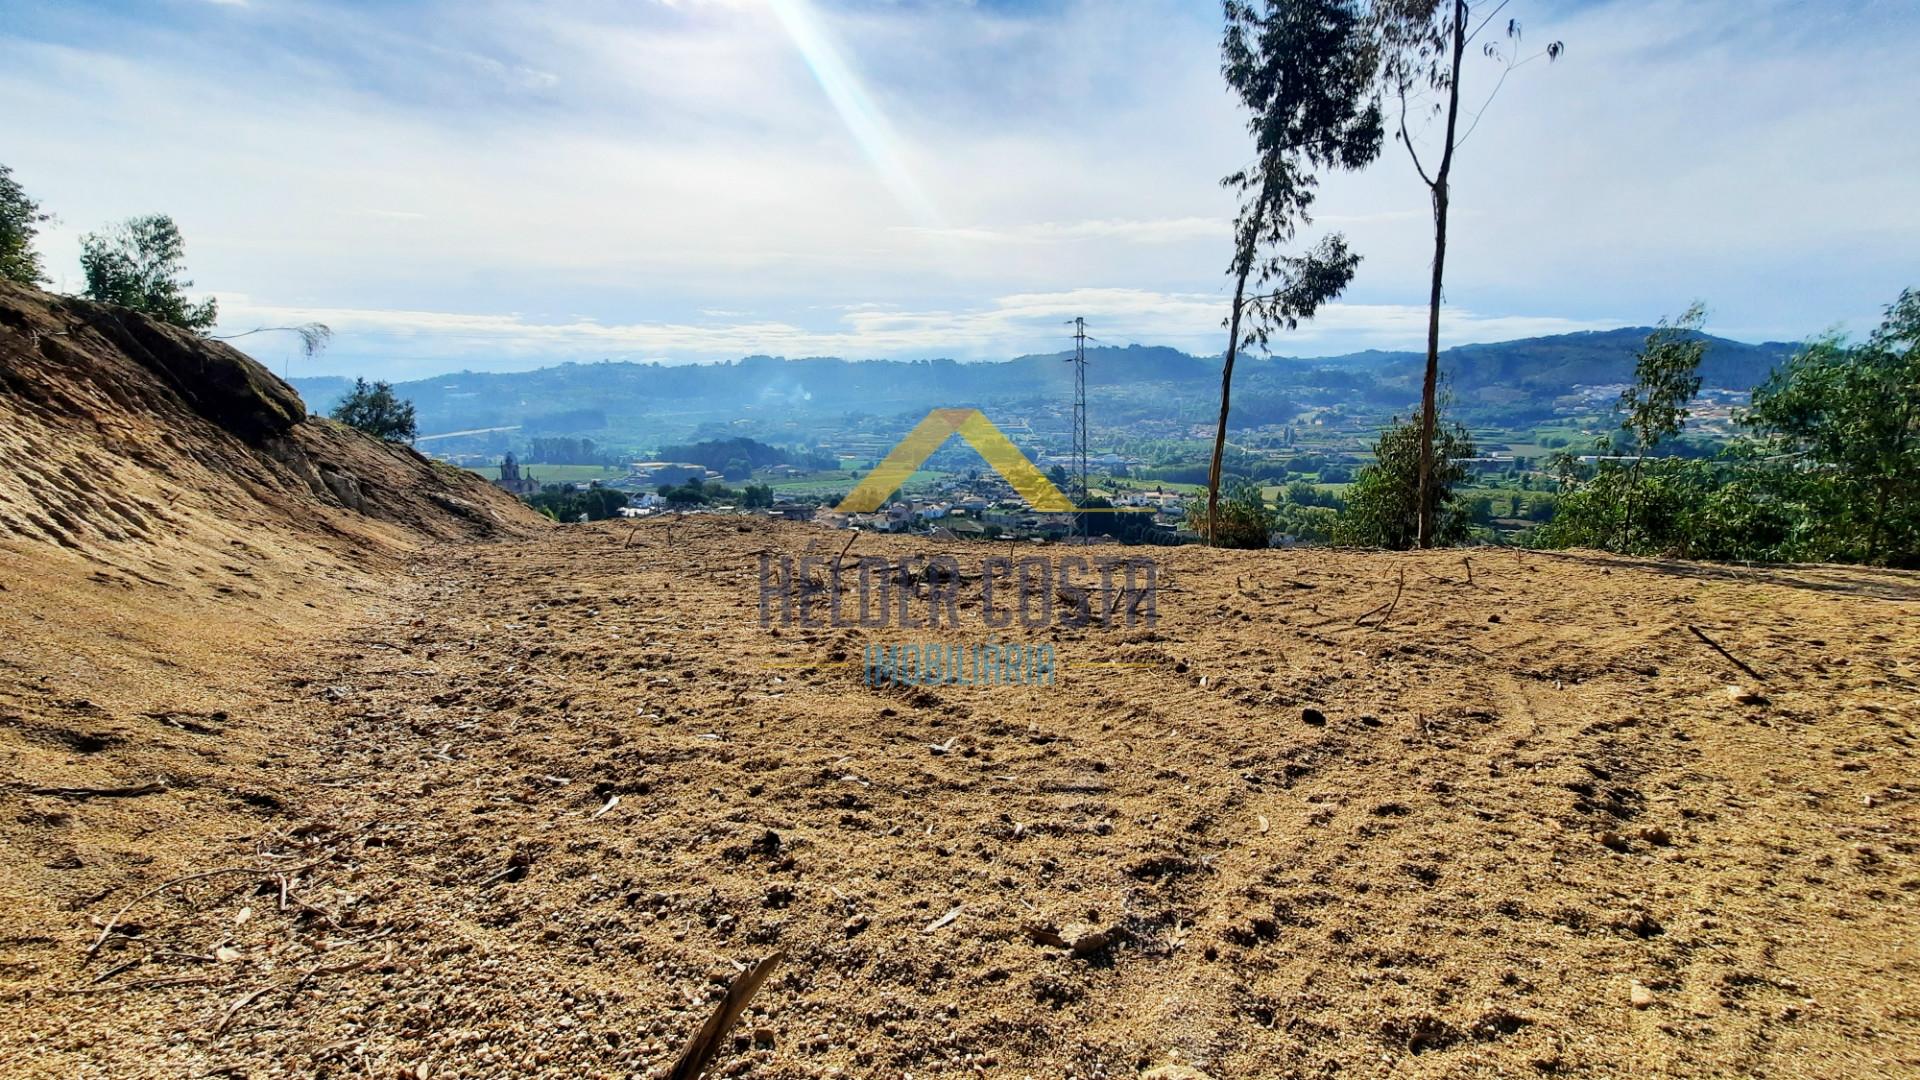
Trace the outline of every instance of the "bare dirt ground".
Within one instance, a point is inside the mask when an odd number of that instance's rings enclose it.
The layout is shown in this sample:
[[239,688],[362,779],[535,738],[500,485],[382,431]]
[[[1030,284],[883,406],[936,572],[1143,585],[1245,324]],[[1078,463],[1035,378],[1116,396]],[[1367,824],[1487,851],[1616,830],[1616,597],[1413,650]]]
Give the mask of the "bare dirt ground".
[[[24,556],[0,559],[11,660],[0,668],[0,765],[8,774],[0,949],[0,1072],[25,1076],[645,1076],[669,1062],[741,965],[785,951],[714,1071],[734,1076],[1129,1076],[1178,1064],[1215,1076],[1920,1076],[1920,834],[1915,789],[1920,576],[1854,569],[1746,570],[1579,555],[1164,551],[1156,627],[1049,629],[1061,668],[1054,686],[871,688],[856,665],[865,642],[982,641],[988,634],[759,626],[758,555],[837,551],[845,536],[818,527],[703,519],[562,530],[532,539],[435,547],[393,572],[370,568],[305,593],[187,601],[139,582],[84,583]],[[948,550],[975,566],[985,547],[863,537],[854,555]],[[65,787],[135,786],[158,772],[169,786],[145,795],[33,794]]]

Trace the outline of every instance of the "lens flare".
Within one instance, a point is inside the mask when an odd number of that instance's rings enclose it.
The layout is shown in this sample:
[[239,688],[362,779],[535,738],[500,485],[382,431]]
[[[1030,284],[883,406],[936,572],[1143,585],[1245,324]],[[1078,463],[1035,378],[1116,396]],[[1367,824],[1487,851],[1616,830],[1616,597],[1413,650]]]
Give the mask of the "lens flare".
[[942,225],[932,203],[902,158],[900,139],[859,78],[837,49],[809,0],[767,0],[846,127],[891,193],[922,225]]

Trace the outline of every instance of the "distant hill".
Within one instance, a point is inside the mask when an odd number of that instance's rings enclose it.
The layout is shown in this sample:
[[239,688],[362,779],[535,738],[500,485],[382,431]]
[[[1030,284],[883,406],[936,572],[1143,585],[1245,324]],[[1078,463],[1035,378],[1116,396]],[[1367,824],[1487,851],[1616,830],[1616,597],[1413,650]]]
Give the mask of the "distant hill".
[[[861,414],[888,416],[938,406],[1055,403],[1070,393],[1072,369],[1063,353],[1025,355],[1001,362],[962,363],[946,359],[903,361],[755,356],[718,364],[571,363],[527,372],[461,372],[397,384],[399,392],[417,404],[423,433],[515,427],[524,435],[635,433],[666,439],[740,419]],[[1441,356],[1457,409],[1484,420],[1524,420],[1551,414],[1555,401],[1577,388],[1630,381],[1635,353],[1649,328],[1623,328],[1454,347]],[[1248,356],[1236,373],[1236,403],[1244,396],[1246,422],[1276,422],[1309,405],[1341,405],[1360,412],[1403,409],[1417,397],[1424,357],[1420,352],[1372,350],[1339,356],[1312,358]],[[1219,360],[1157,345],[1090,348],[1088,382],[1110,421],[1199,414],[1218,391]],[[1751,344],[1703,335],[1709,345],[1701,373],[1707,387],[1749,390],[1797,347],[1788,343]],[[292,380],[316,410],[327,410],[352,386],[344,376]]]
[[[1556,395],[1576,386],[1631,382],[1635,353],[1652,329],[1641,327],[1575,333],[1497,343],[1460,346],[1443,352],[1442,365],[1457,393],[1470,393],[1494,385],[1536,394]],[[1746,390],[1760,383],[1770,371],[1800,347],[1796,344],[1779,342],[1749,344],[1709,335],[1694,335],[1708,343],[1700,368],[1704,387]],[[1401,353],[1382,367],[1388,377],[1419,380],[1425,356]]]

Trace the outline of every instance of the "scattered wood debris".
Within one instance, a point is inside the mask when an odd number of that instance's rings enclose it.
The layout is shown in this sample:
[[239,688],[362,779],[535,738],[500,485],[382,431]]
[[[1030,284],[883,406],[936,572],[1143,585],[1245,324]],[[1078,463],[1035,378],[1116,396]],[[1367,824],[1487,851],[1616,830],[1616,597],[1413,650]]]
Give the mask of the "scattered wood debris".
[[746,970],[733,979],[717,1009],[691,1037],[673,1066],[666,1074],[665,1080],[697,1080],[721,1049],[723,1041],[754,995],[786,955],[781,951],[772,954]]

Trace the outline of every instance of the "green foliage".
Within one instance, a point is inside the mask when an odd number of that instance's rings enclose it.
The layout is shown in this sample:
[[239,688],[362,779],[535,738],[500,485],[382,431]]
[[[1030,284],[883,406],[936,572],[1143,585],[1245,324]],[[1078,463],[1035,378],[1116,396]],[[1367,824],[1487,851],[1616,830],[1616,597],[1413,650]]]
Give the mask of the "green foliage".
[[658,488],[658,493],[672,507],[681,508],[706,505],[714,498],[700,479],[690,479],[680,486],[662,485]]
[[[1268,548],[1275,521],[1273,512],[1266,502],[1260,486],[1252,482],[1238,479],[1228,487],[1226,498],[1219,503],[1214,527],[1214,546],[1236,548]],[[1207,527],[1207,508],[1197,501],[1188,508],[1186,525],[1189,530],[1204,535]]]
[[1223,184],[1241,194],[1241,205],[1235,224],[1235,254],[1229,269],[1243,286],[1251,280],[1256,295],[1245,298],[1248,322],[1234,346],[1266,343],[1273,328],[1292,329],[1346,287],[1359,261],[1335,232],[1302,256],[1278,254],[1308,218],[1317,186],[1316,169],[1360,169],[1377,157],[1383,141],[1383,120],[1374,84],[1375,53],[1367,35],[1363,7],[1352,0],[1225,0],[1221,67],[1226,82],[1248,112],[1247,127],[1257,152],[1253,166],[1224,178]]
[[838,469],[838,459],[831,455],[803,448],[785,449],[742,437],[660,446],[657,452],[661,460],[699,464],[734,479],[744,479],[751,471],[786,464],[814,471]]
[[567,485],[554,484],[543,487],[542,491],[528,498],[528,504],[555,520],[567,522],[606,520],[617,516],[619,510],[628,504],[628,496],[620,491],[595,485],[586,488],[569,490]]
[[1698,369],[1706,344],[1697,332],[1704,318],[1704,307],[1696,301],[1676,322],[1661,321],[1636,355],[1635,380],[1620,396],[1619,407],[1623,417],[1621,426],[1637,446],[1637,456],[1628,476],[1622,507],[1619,550],[1634,548],[1640,526],[1636,495],[1646,456],[1663,440],[1679,434],[1689,414],[1687,404],[1698,394],[1702,381]]
[[1529,545],[1552,548],[1585,547],[1620,551],[1619,512],[1631,484],[1638,506],[1631,546],[1623,553],[1709,560],[1805,561],[1829,558],[1833,549],[1824,524],[1838,507],[1831,503],[1832,487],[1810,472],[1732,456],[1717,462],[1674,458],[1649,459],[1636,482],[1629,467],[1617,462],[1600,462],[1590,470],[1564,479],[1552,519],[1531,531],[1524,539]]
[[184,292],[194,283],[184,278],[184,242],[173,220],[164,214],[134,217],[102,233],[91,233],[82,238],[82,263],[88,299],[124,306],[166,322],[195,331],[205,331],[216,322],[216,302],[211,298],[197,304],[188,301]]
[[[1333,535],[1338,544],[1403,550],[1410,548],[1418,541],[1421,426],[1417,417],[1401,422],[1396,418],[1375,443],[1375,462],[1361,468],[1346,493],[1347,511],[1340,516]],[[1436,423],[1434,469],[1431,495],[1436,544],[1456,544],[1467,538],[1469,519],[1455,507],[1455,488],[1465,480],[1469,471],[1462,459],[1474,456],[1475,450],[1470,434],[1456,422]]]
[[370,384],[363,378],[359,378],[352,389],[332,411],[332,418],[376,437],[392,441],[412,440],[417,434],[414,404],[396,397],[390,382],[381,381]]
[[528,448],[522,460],[531,464],[560,464],[605,465],[614,463],[612,458],[598,449],[591,438],[537,436],[530,439]]
[[1641,453],[1651,452],[1659,442],[1680,432],[1689,414],[1687,406],[1700,390],[1699,366],[1707,343],[1698,333],[1705,314],[1704,306],[1696,301],[1673,323],[1663,319],[1635,355],[1635,382],[1622,392],[1619,403],[1623,429],[1632,435]]
[[1714,460],[1675,457],[1583,467],[1559,454],[1551,465],[1561,492],[1554,518],[1528,536],[1530,542],[1549,547],[1589,546],[1629,553],[1718,560],[1883,562],[1894,565],[1920,565],[1920,321],[1920,296],[1908,290],[1889,308],[1884,322],[1864,343],[1854,346],[1836,338],[1819,341],[1795,355],[1754,392],[1753,407],[1743,421],[1754,434]]
[[1920,556],[1920,294],[1908,289],[1887,310],[1886,318],[1865,343],[1853,347],[1836,338],[1816,343],[1795,356],[1755,391],[1748,425],[1771,440],[1773,447],[1802,456],[1836,491],[1836,513],[1829,523],[1833,558],[1910,563]]
[[1297,542],[1315,544],[1330,543],[1338,526],[1340,511],[1334,507],[1297,504],[1287,500],[1276,508],[1274,522],[1276,530],[1290,536]]
[[47,280],[38,254],[31,246],[41,224],[50,220],[52,216],[41,211],[38,203],[30,198],[13,178],[10,167],[0,164],[0,277],[27,285],[39,285]]
[[1304,481],[1294,481],[1286,486],[1282,493],[1285,503],[1306,507],[1318,507],[1338,509],[1345,507],[1346,503],[1340,496],[1331,492],[1326,492]]
[[[1118,511],[1083,513],[1076,515],[1073,530],[1077,535],[1084,530],[1087,535],[1098,537],[1103,535],[1112,537],[1118,542],[1130,544],[1155,542],[1158,538],[1154,523],[1154,514],[1121,507]],[[1083,505],[1087,511],[1113,510],[1113,503],[1105,497],[1095,496],[1087,499]]]
[[750,508],[771,506],[773,501],[771,485],[747,485],[744,490],[729,488],[718,482],[706,482],[696,479],[690,479],[680,486],[662,485],[656,490],[671,506],[677,508],[711,505],[730,505]]
[[1385,129],[1374,81],[1377,55],[1368,33],[1364,6],[1355,0],[1223,0],[1222,73],[1229,88],[1246,108],[1255,154],[1252,164],[1221,181],[1240,195],[1234,225],[1234,252],[1228,271],[1235,281],[1208,487],[1208,509],[1203,532],[1211,543],[1223,542],[1216,507],[1224,474],[1222,462],[1236,355],[1244,345],[1266,346],[1273,329],[1292,329],[1346,289],[1360,261],[1339,232],[1329,233],[1299,255],[1281,253],[1310,218],[1320,170],[1362,168],[1379,155]]
[[[1136,479],[1159,483],[1190,484],[1205,485],[1209,479],[1209,467],[1205,465],[1186,465],[1184,466],[1165,466],[1137,469],[1132,474]],[[1237,474],[1238,470],[1223,470],[1228,477]]]

